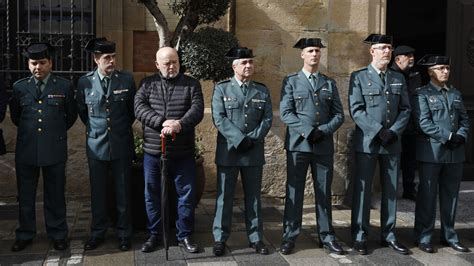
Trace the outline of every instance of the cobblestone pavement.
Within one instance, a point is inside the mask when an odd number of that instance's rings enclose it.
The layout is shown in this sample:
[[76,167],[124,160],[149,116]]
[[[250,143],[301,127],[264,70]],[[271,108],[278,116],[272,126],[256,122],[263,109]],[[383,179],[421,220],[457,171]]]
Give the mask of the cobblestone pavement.
[[[349,249],[352,243],[350,235],[350,209],[342,206],[334,206],[333,215],[335,229],[337,237],[347,251],[345,255],[328,254],[323,249],[318,248],[315,221],[314,206],[305,204],[303,230],[296,243],[295,253],[288,255],[281,255],[277,250],[281,242],[283,206],[279,200],[265,199],[263,203],[264,241],[270,246],[270,254],[265,256],[257,254],[248,246],[243,219],[243,205],[241,201],[236,202],[233,217],[233,231],[229,240],[227,254],[221,257],[214,257],[212,253],[213,240],[211,231],[214,207],[214,199],[209,195],[200,202],[196,211],[196,225],[194,237],[203,249],[203,253],[189,254],[176,245],[169,248],[169,260],[165,261],[165,253],[162,247],[155,252],[145,254],[140,251],[141,245],[147,236],[145,231],[138,231],[134,234],[132,250],[123,253],[117,249],[117,241],[112,230],[108,231],[105,243],[93,251],[83,251],[83,245],[88,236],[88,230],[90,219],[90,204],[87,198],[68,199],[68,216],[70,248],[63,252],[55,251],[45,235],[42,201],[37,204],[37,214],[38,234],[32,245],[23,251],[13,253],[10,249],[15,237],[14,232],[17,225],[17,204],[11,199],[0,200],[0,265],[24,264],[37,265],[155,265],[159,264],[174,265],[343,265],[347,264],[372,265],[472,265],[474,261],[474,253],[460,253],[434,242],[437,253],[427,255],[414,246],[412,235],[415,203],[401,198],[398,205],[397,236],[399,241],[410,247],[411,254],[407,256],[397,254],[388,248],[382,248],[379,244],[379,212],[376,208],[371,211],[372,230],[368,242],[369,252],[368,256],[362,256]],[[474,250],[474,190],[474,182],[464,182],[461,188],[456,227],[462,242]],[[439,239],[439,229],[434,239]]]

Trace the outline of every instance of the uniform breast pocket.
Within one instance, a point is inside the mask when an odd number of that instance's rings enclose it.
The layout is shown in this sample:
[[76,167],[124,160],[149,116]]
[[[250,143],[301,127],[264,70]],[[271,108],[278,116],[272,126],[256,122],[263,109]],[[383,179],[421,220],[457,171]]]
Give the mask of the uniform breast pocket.
[[439,120],[441,110],[443,109],[443,106],[441,102],[439,101],[435,101],[433,102],[429,102],[429,108],[432,115],[432,119],[435,121]]
[[20,99],[20,106],[23,107],[27,107],[32,105],[33,101],[34,100],[28,97],[24,97]]
[[299,93],[294,95],[295,106],[297,111],[301,111],[303,110],[305,105],[306,105],[309,98],[309,97],[308,93],[302,94],[303,93]]
[[362,89],[362,94],[365,100],[368,107],[374,107],[378,105],[378,102],[380,97],[380,93],[379,89]]
[[126,93],[122,93],[118,94],[115,94],[112,96],[112,100],[115,102],[120,102],[125,103],[128,99],[128,94]]
[[239,107],[239,103],[236,101],[226,101],[225,104],[226,113],[228,118],[232,120],[234,112],[235,113],[236,113]]
[[92,117],[99,116],[100,110],[100,100],[96,98],[90,97],[86,97],[85,102],[87,106],[89,116]]
[[50,98],[52,99],[47,99],[47,103],[49,107],[58,107],[63,106],[64,102],[64,98]]
[[321,91],[320,94],[320,99],[326,101],[332,101],[333,97],[332,98],[332,93],[329,91]]
[[462,110],[463,109],[463,105],[460,99],[454,99],[453,104],[454,108],[458,110]]

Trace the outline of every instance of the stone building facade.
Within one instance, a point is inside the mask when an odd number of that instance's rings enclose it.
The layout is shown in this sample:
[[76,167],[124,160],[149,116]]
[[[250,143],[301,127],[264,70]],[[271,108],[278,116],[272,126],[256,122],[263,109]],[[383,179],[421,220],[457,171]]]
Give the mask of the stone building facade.
[[[266,140],[266,163],[262,188],[265,196],[276,197],[285,197],[286,161],[283,145],[285,128],[279,118],[279,104],[281,83],[285,75],[301,70],[302,64],[300,51],[291,47],[300,37],[320,37],[327,46],[323,51],[320,70],[336,80],[345,110],[346,121],[334,136],[336,148],[333,188],[334,202],[342,202],[350,179],[350,149],[348,140],[353,125],[347,110],[347,97],[349,76],[351,72],[365,66],[369,63],[368,47],[361,42],[370,33],[381,33],[385,32],[386,0],[239,0],[234,2],[233,10],[235,17],[227,15],[212,26],[234,31],[241,45],[254,49],[256,68],[255,80],[265,83],[271,91],[274,111],[274,124]],[[158,45],[158,38],[153,26],[153,21],[144,6],[136,0],[96,0],[96,36],[104,36],[117,42],[117,56],[119,68],[133,71],[137,84],[144,77],[154,72],[154,55]],[[85,130],[79,119],[69,133],[69,158],[67,170],[67,192],[69,196],[89,196],[88,171],[84,145]],[[198,128],[198,132],[202,137],[205,148],[206,191],[213,192],[216,186],[214,155],[216,131],[213,126],[210,114],[210,103],[213,86],[212,82],[202,82],[206,107],[205,118]],[[0,185],[11,186],[11,195],[1,195],[13,197],[16,193],[13,158],[15,129],[7,118],[2,126],[5,132],[9,153],[1,159],[3,164]],[[177,20],[166,7],[166,0],[160,0],[172,29]],[[309,177],[306,192],[309,197],[312,192],[312,185]]]

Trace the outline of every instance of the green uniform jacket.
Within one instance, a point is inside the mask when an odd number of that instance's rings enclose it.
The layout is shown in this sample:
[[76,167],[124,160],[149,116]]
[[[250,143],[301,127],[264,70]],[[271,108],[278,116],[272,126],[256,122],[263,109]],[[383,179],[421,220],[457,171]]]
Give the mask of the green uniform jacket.
[[78,105],[79,115],[81,119],[86,126],[87,144],[87,157],[98,160],[114,160],[133,156],[134,150],[132,125],[135,119],[133,109],[134,97],[136,90],[135,82],[132,75],[116,70],[112,75],[107,95],[105,96],[101,83],[97,70],[88,73],[80,78],[78,82],[76,99]]
[[[285,149],[289,151],[308,152],[321,155],[334,153],[333,134],[342,124],[344,120],[344,116],[343,109],[336,85],[335,81],[324,75],[320,74],[314,90],[308,79],[302,71],[298,72],[287,76],[283,81],[281,93],[280,110],[281,119],[287,126],[287,130],[285,142]],[[313,128],[317,128],[324,133],[324,139],[320,142],[312,145],[307,139]]]
[[449,89],[447,93],[448,104],[446,106],[446,101],[442,93],[435,88],[431,83],[417,89],[417,105],[414,106],[415,117],[421,131],[418,135],[416,148],[418,161],[434,163],[457,163],[464,162],[465,158],[465,144],[453,150],[448,149],[445,144],[448,140],[451,133],[461,135],[467,140],[470,123],[460,92],[454,88]]
[[[216,164],[226,166],[255,166],[264,164],[264,139],[271,127],[273,119],[271,98],[268,90],[264,84],[252,81],[249,84],[246,98],[234,77],[232,79],[218,83],[214,89],[212,100],[212,113],[214,125],[218,129],[216,155],[215,160]],[[236,149],[246,135],[255,142],[254,147],[250,150],[246,152],[237,152]]]
[[70,81],[61,77],[51,74],[40,97],[37,96],[35,80],[33,76],[19,80],[13,86],[13,92],[10,107],[12,122],[18,127],[15,159],[17,163],[38,166],[47,166],[67,161],[67,130],[73,125],[77,118],[77,112],[76,105],[74,101],[74,94],[73,87]]
[[[354,148],[356,152],[376,154],[393,154],[401,152],[401,137],[410,117],[411,109],[404,76],[400,73],[387,69],[385,79],[385,86],[374,68],[370,65],[360,70],[353,72],[351,75],[349,87],[349,105],[350,113],[356,125],[354,136]],[[383,147],[378,140],[377,135],[382,128],[391,130],[397,134],[398,140],[393,144]]]

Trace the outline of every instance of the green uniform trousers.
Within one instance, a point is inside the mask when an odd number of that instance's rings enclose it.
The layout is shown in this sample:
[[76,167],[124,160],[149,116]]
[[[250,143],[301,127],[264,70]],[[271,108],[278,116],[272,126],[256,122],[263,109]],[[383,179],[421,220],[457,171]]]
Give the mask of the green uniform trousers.
[[419,180],[418,192],[415,215],[415,234],[418,243],[430,243],[434,231],[436,215],[436,199],[439,192],[441,227],[441,239],[451,243],[459,242],[457,234],[454,229],[455,219],[459,192],[462,175],[463,163],[437,163],[419,162]]
[[355,241],[365,241],[368,235],[369,227],[372,185],[373,178],[377,162],[379,163],[380,176],[380,180],[382,191],[380,225],[381,223],[381,240],[386,241],[396,241],[394,232],[396,221],[397,193],[397,178],[399,174],[400,154],[372,154],[356,152],[355,158],[356,172],[354,180],[351,221],[352,236]]
[[313,180],[314,190],[316,201],[315,205],[317,221],[317,228],[319,235],[320,241],[325,243],[335,239],[332,221],[331,187],[333,172],[333,155],[318,155],[306,152],[287,152],[287,177],[286,192],[285,207],[283,225],[283,240],[294,242],[301,231],[303,207],[304,194],[307,172],[310,165]]
[[235,187],[239,171],[240,172],[244,192],[245,210],[245,221],[248,239],[251,244],[263,240],[263,226],[262,221],[260,193],[261,195],[262,166],[219,166],[218,164],[217,169],[218,180],[217,178],[217,191],[215,215],[213,226],[213,233],[215,241],[225,242],[229,237],[231,231],[233,203]]

